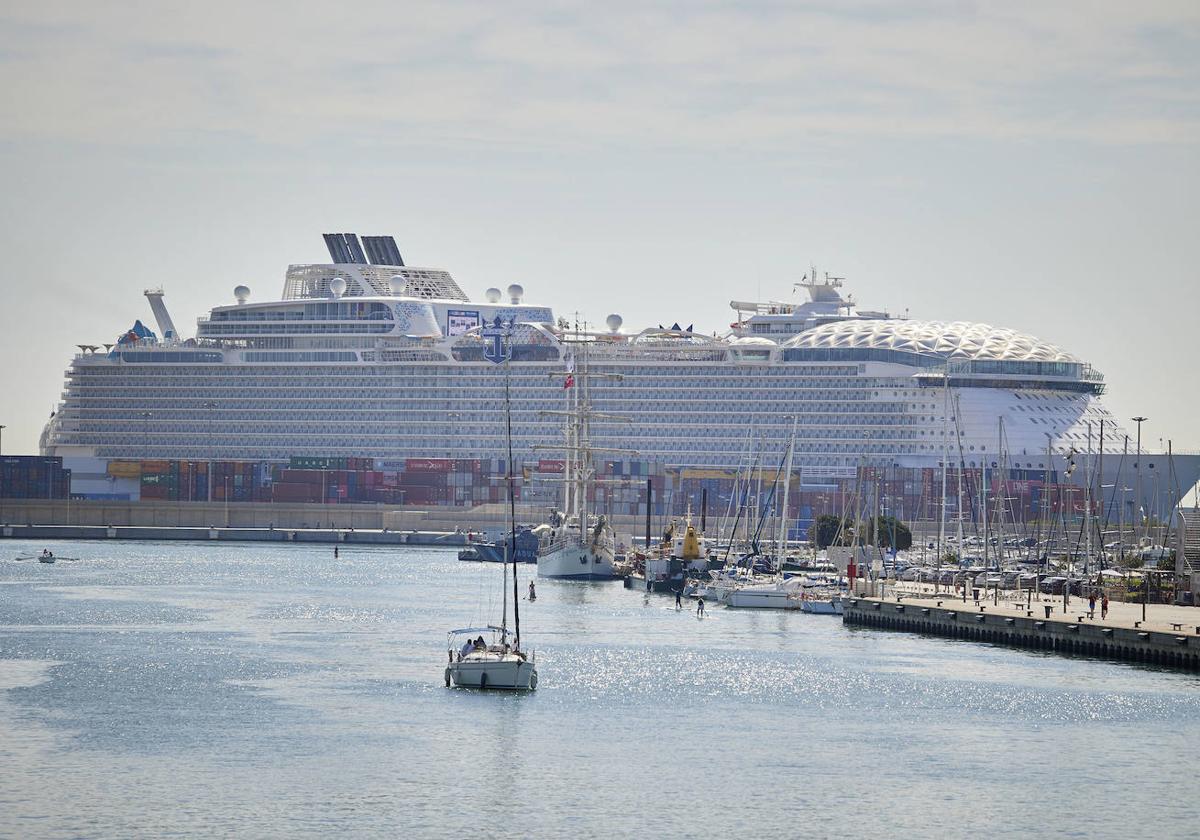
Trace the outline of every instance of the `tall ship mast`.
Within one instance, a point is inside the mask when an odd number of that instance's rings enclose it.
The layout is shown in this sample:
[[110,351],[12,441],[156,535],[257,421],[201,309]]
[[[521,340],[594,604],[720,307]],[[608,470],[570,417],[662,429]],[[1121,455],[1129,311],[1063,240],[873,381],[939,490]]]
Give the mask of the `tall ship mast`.
[[[498,317],[512,322],[513,443],[521,509],[579,511],[582,524],[596,507],[583,488],[584,471],[604,486],[605,518],[632,533],[644,514],[646,480],[655,484],[655,516],[678,515],[706,489],[713,500],[730,494],[749,429],[766,439],[783,439],[795,421],[794,469],[804,480],[783,515],[794,522],[841,509],[862,483],[874,483],[903,518],[933,521],[958,517],[956,488],[939,492],[946,452],[965,483],[962,514],[978,524],[984,466],[993,492],[1014,500],[1006,516],[1035,519],[1050,488],[1072,518],[1084,512],[1083,475],[1067,476],[1067,452],[1085,448],[1088,426],[1106,429],[1096,448],[1099,486],[1129,486],[1131,492],[1106,496],[1093,515],[1114,523],[1143,509],[1163,521],[1200,478],[1200,455],[1142,451],[1135,474],[1128,433],[1103,403],[1105,380],[1089,363],[1045,340],[1011,329],[964,321],[920,321],[862,308],[844,290],[845,279],[810,269],[785,300],[729,302],[735,316],[728,328],[708,335],[681,319],[630,330],[616,314],[587,339],[589,377],[570,395],[591,412],[571,433],[585,436],[564,459],[544,458],[533,445],[559,439],[565,369],[577,350],[572,328],[548,307],[529,302],[518,283],[471,298],[446,270],[406,264],[393,237],[326,234],[330,262],[289,265],[279,297],[255,298],[248,284],[234,283],[233,301],[214,307],[189,329],[170,317],[163,289],[146,291],[155,330],[138,320],[108,343],[83,343],[69,365],[61,401],[42,434],[42,453],[62,456],[76,497],[103,499],[366,502],[432,509],[500,505],[506,446],[495,419],[503,412],[495,367],[486,361],[482,326]],[[998,417],[1005,418],[1007,467],[1003,469],[994,434]],[[629,417],[628,424],[596,422],[601,413]],[[561,490],[537,476],[570,477]],[[583,443],[598,457],[582,460]]]
[[[633,456],[633,450],[596,448],[592,442],[592,423],[621,423],[629,418],[596,411],[590,398],[593,379],[620,382],[622,374],[593,372],[589,364],[589,351],[594,339],[577,327],[567,340],[571,348],[566,355],[566,367],[562,374],[564,390],[567,394],[569,408],[562,412],[545,412],[551,415],[560,414],[566,419],[562,446],[535,445],[534,449],[561,450],[565,456],[563,509],[551,511],[549,541],[538,553],[538,574],[542,577],[575,580],[612,580],[619,576],[615,567],[616,537],[607,515],[599,510],[599,499],[593,494],[596,483],[596,455],[601,454]],[[595,511],[589,511],[589,497],[596,499]]]

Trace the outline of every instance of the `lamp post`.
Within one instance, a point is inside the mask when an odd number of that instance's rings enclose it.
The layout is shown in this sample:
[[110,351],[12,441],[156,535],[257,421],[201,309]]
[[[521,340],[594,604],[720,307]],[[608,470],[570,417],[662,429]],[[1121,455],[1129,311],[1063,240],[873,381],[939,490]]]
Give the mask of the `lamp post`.
[[[1142,416],[1132,418],[1137,424],[1137,435],[1135,469],[1136,481],[1135,503],[1136,507],[1136,514],[1142,522],[1146,519],[1142,503],[1141,463],[1141,431],[1142,423],[1149,418]],[[1149,589],[1149,578],[1148,571],[1143,568],[1142,583],[1143,590],[1142,621],[1146,621],[1147,608]],[[1140,540],[1137,536],[1137,529],[1135,525],[1135,539],[1137,539],[1141,549]]]
[[[207,464],[206,485],[206,502],[211,504],[212,498],[212,483],[213,461],[211,454],[213,444],[211,440],[208,443],[209,458]],[[201,405],[207,411],[209,419],[208,423],[209,427],[209,434],[211,439],[213,422],[212,417],[213,410],[218,406],[214,401],[206,401]]]
[[[449,429],[452,441],[457,439],[457,421],[461,419],[463,415],[458,412],[450,412],[446,415],[447,419],[450,423],[450,429]],[[453,453],[447,450],[446,454],[447,458],[453,458]]]
[[143,411],[139,413],[143,421],[143,445],[148,454],[149,444],[149,422],[153,412],[147,411]]
[[[1141,463],[1141,431],[1142,423],[1149,418],[1142,416],[1137,416],[1131,419],[1137,423],[1137,435],[1135,469],[1136,482],[1135,499],[1135,513],[1138,517],[1139,521],[1144,521],[1144,514],[1142,500]],[[1135,539],[1138,539],[1138,530],[1135,524]]]
[[[0,486],[0,505],[3,505],[3,499],[7,490],[6,488]],[[6,426],[0,423],[0,455],[2,455],[2,433]],[[4,525],[3,508],[0,506],[0,526]]]

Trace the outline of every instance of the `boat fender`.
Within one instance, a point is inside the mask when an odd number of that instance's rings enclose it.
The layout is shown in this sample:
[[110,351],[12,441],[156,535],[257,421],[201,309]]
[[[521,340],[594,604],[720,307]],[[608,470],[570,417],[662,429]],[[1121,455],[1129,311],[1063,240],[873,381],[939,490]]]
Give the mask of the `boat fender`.
[[530,674],[530,689],[536,689],[538,682],[538,677],[536,671]]
[[486,689],[488,682],[488,678],[486,672],[482,672],[480,678],[480,689]]
[[451,683],[451,668],[447,667],[444,674],[446,687],[450,687]]

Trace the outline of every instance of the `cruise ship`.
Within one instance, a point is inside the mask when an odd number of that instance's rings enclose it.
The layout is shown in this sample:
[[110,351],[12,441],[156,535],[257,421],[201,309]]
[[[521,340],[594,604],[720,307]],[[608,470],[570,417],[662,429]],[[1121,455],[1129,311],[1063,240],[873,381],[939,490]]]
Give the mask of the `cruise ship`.
[[[244,285],[199,320],[191,336],[177,330],[159,288],[145,292],[157,331],[137,322],[112,345],[83,346],[70,363],[61,402],[42,434],[41,450],[71,467],[73,494],[138,499],[138,478],[111,466],[136,461],[239,462],[294,466],[297,458],[356,458],[392,475],[453,459],[497,466],[506,458],[501,367],[486,360],[482,328],[497,319],[510,324],[514,452],[525,474],[549,467],[533,447],[562,439],[561,420],[546,412],[565,408],[564,378],[578,352],[586,352],[591,370],[613,375],[596,379],[589,395],[597,411],[625,417],[629,422],[593,423],[594,445],[637,452],[599,470],[630,479],[605,499],[615,513],[636,513],[645,476],[665,476],[666,496],[656,499],[678,513],[705,487],[716,503],[757,451],[761,468],[773,470],[796,418],[795,472],[797,516],[845,506],[848,483],[873,476],[894,512],[927,520],[959,505],[955,476],[974,476],[976,492],[964,504],[978,511],[979,474],[987,470],[987,486],[1034,517],[1052,487],[1073,486],[1104,486],[1111,517],[1133,518],[1135,507],[1164,516],[1200,478],[1200,456],[1144,452],[1137,466],[1134,437],[1103,405],[1104,379],[1090,364],[1053,344],[1014,330],[979,323],[912,320],[861,308],[843,290],[843,280],[812,270],[796,285],[790,301],[732,301],[733,322],[724,334],[705,334],[677,323],[628,329],[615,313],[598,330],[567,322],[546,306],[528,302],[520,285],[489,289],[473,300],[445,270],[406,265],[393,237],[325,234],[331,262],[289,265],[280,295],[258,298]],[[469,492],[444,499],[413,495],[435,505],[476,500]],[[553,501],[528,480],[523,498]],[[951,499],[942,499],[942,463],[950,474]],[[1078,512],[1081,494],[1064,507]]]

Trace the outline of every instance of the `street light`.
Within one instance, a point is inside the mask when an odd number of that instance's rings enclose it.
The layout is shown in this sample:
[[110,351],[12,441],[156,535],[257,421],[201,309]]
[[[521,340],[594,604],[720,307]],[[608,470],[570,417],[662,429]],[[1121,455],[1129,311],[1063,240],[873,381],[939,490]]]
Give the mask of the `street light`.
[[[1142,488],[1140,468],[1141,450],[1141,431],[1142,423],[1148,419],[1142,415],[1132,418],[1137,424],[1137,435],[1135,469],[1137,487],[1135,492],[1136,514],[1140,520],[1144,518],[1142,499]],[[1138,532],[1135,527],[1135,539]]]
[[[452,439],[457,439],[457,421],[461,419],[463,415],[458,412],[450,412],[446,415],[450,425],[450,433]],[[447,450],[446,454],[447,458],[453,457],[453,453]]]
[[[1137,424],[1137,442],[1135,468],[1137,489],[1136,494],[1137,514],[1141,520],[1145,519],[1142,503],[1142,488],[1140,468],[1141,450],[1141,427],[1143,422],[1149,418],[1142,416],[1132,418]],[[1144,570],[1142,575],[1143,599],[1142,622],[1146,621],[1146,617],[1149,588],[1149,580],[1148,573]],[[1135,526],[1135,538],[1137,538],[1137,530]]]
[[[2,454],[2,434],[3,430],[7,426],[0,424],[0,454]],[[6,490],[5,488],[0,488],[0,506],[4,497]],[[0,508],[0,525],[3,525],[3,519],[2,508]]]
[[[213,444],[211,440],[208,443],[209,457],[207,467],[207,475],[206,502],[211,504],[212,498],[212,483],[213,461],[211,456]],[[202,408],[206,409],[208,415],[209,435],[211,439],[213,422],[212,415],[213,411],[218,405],[212,401],[207,401],[202,404]]]

